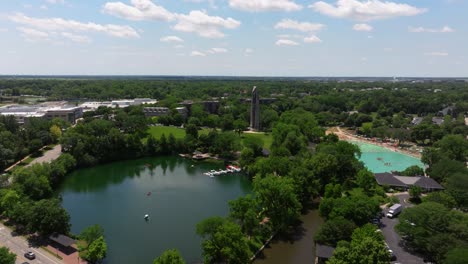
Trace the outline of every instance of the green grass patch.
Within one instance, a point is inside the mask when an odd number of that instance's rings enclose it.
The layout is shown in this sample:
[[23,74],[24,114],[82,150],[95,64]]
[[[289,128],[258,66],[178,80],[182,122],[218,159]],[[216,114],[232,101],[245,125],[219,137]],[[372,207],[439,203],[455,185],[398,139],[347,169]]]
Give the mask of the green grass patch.
[[263,141],[263,147],[269,149],[271,149],[271,147],[273,139],[271,134],[265,133],[243,133],[241,136],[242,140],[244,140],[246,138],[250,138],[259,139]]
[[[185,134],[185,129],[171,126],[153,126],[149,128],[147,132],[151,135],[157,139],[160,139],[163,134],[165,134],[166,138],[172,133],[175,138],[178,139],[182,139],[185,137],[186,133]],[[207,134],[209,133],[209,129],[202,129],[200,130],[199,131],[199,135],[203,134]]]

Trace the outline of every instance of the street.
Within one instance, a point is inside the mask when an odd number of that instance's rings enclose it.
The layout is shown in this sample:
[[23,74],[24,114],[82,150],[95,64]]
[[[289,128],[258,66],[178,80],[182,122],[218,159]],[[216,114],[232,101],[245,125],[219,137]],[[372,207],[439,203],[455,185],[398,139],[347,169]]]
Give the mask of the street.
[[[397,259],[391,263],[414,264],[419,264],[424,263],[422,258],[411,254],[404,249],[401,245],[401,238],[393,228],[398,224],[399,220],[398,217],[391,219],[385,216],[381,220],[381,229],[384,236],[386,242],[397,258]],[[412,206],[412,205],[404,201],[410,198],[407,193],[403,193],[395,195],[400,199],[400,203],[404,208]],[[387,210],[384,211],[386,214]]]
[[34,164],[39,163],[50,162],[56,159],[60,156],[61,152],[61,146],[62,145],[58,144],[53,147],[53,148],[49,150],[44,152],[43,155],[35,159],[26,166],[27,167],[28,167]]
[[[63,262],[53,256],[49,253],[40,248],[35,248],[29,247],[28,243],[24,237],[11,235],[11,230],[7,227],[0,223],[0,246],[4,246],[8,248],[17,255],[16,264],[20,264],[24,262],[34,263],[41,264],[60,264]],[[32,260],[29,260],[24,257],[24,253],[29,252],[27,251],[31,251],[36,254],[36,259]]]

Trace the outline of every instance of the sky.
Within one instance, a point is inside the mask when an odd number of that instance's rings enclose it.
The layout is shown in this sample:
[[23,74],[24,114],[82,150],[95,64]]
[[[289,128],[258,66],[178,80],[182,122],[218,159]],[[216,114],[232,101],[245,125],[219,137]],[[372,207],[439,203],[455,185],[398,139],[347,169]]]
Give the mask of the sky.
[[178,75],[253,76],[380,76],[445,77],[468,77],[468,0],[223,0],[0,0],[0,75]]

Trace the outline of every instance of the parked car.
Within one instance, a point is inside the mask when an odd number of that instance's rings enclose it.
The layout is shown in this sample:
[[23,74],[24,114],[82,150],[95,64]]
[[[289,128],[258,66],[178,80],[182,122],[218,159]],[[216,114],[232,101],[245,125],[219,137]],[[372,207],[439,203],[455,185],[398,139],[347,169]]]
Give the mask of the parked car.
[[24,257],[30,260],[32,260],[36,258],[35,254],[32,252],[28,252],[24,254]]

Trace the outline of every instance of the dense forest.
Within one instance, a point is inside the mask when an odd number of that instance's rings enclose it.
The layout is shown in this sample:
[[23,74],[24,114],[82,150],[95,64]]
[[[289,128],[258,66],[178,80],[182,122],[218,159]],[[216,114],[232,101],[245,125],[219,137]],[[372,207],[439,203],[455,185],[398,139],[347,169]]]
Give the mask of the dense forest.
[[[255,252],[272,235],[285,233],[296,224],[301,213],[305,211],[311,200],[320,200],[319,213],[326,220],[314,238],[317,242],[337,248],[329,263],[389,263],[391,257],[385,247],[383,236],[371,222],[381,211],[380,205],[396,202],[386,194],[390,189],[378,185],[373,175],[358,159],[361,150],[356,146],[325,133],[326,127],[341,126],[367,137],[392,138],[402,144],[409,142],[423,147],[422,160],[427,166],[425,172],[444,186],[445,190],[422,196],[420,190],[409,190],[415,206],[404,211],[397,229],[403,236],[407,247],[437,263],[462,263],[457,260],[466,259],[468,240],[468,172],[466,166],[468,154],[468,127],[465,123],[465,116],[468,111],[468,84],[455,82],[413,83],[383,82],[315,82],[300,80],[95,80],[17,80],[1,79],[0,84],[3,103],[21,102],[29,95],[41,96],[46,100],[67,100],[75,103],[106,100],[149,97],[160,101],[154,106],[164,106],[173,110],[166,116],[146,118],[141,105],[122,108],[101,108],[85,113],[84,119],[73,126],[57,120],[34,119],[22,127],[10,116],[0,116],[0,163],[1,169],[48,144],[61,143],[63,154],[52,163],[17,169],[3,179],[0,194],[0,213],[26,232],[36,232],[42,236],[56,231],[69,233],[69,217],[53,192],[68,172],[76,168],[124,159],[181,153],[208,152],[222,160],[236,160],[253,181],[253,193],[229,202],[229,216],[208,218],[197,225],[196,229],[202,240],[204,263],[248,263]],[[255,84],[259,89],[261,98],[272,98],[261,105],[261,129],[271,137],[271,144],[242,136],[249,123],[249,104],[250,90]],[[184,135],[180,138],[170,133],[157,137],[148,132],[163,125],[183,127]],[[177,250],[168,250],[153,263],[185,263]],[[174,109],[184,100],[194,100],[189,116],[184,117]],[[83,239],[94,228],[96,234],[86,244],[103,244],[102,231],[96,226],[82,234]],[[218,100],[220,106],[216,112],[209,112],[203,107],[202,100]],[[424,173],[421,168],[407,168],[401,175],[415,175]]]

